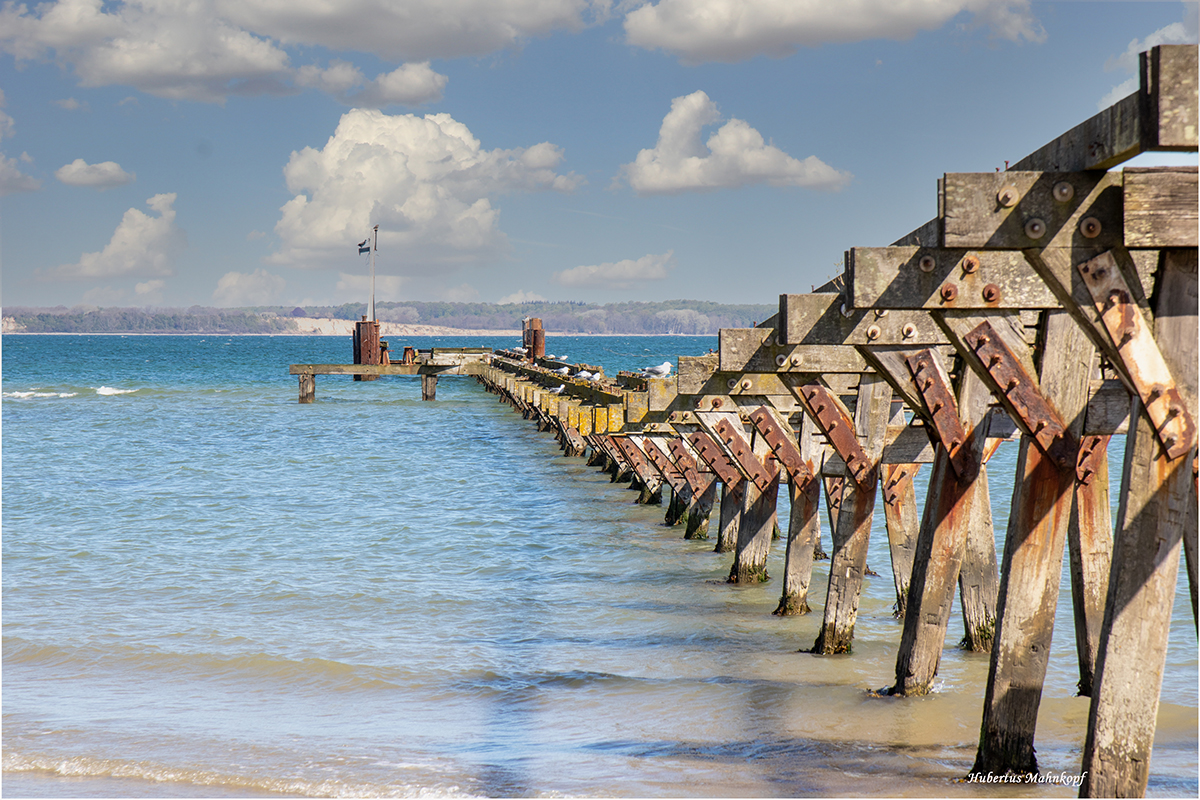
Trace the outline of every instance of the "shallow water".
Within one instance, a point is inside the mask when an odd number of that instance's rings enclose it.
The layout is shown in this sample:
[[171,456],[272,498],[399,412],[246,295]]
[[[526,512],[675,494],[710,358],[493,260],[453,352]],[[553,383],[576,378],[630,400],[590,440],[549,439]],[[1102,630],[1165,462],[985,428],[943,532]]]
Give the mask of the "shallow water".
[[[934,695],[904,700],[873,698],[866,691],[891,684],[899,635],[881,513],[877,515],[869,562],[881,575],[866,582],[852,656],[819,657],[801,653],[816,637],[828,562],[818,562],[811,591],[819,614],[783,619],[771,616],[781,586],[724,586],[729,558],[662,525],[663,508],[634,506],[634,493],[574,459],[469,378],[442,378],[435,403],[421,403],[418,381],[318,377],[316,404],[301,407],[287,364],[349,361],[349,341],[307,337],[12,336],[3,339],[3,792],[10,796],[376,796],[467,795],[742,796],[853,795],[1074,796],[1063,786],[982,787],[957,781],[972,765],[988,658],[947,647]],[[1149,791],[1156,796],[1197,795],[1197,656],[1186,583],[1179,584]],[[1075,673],[1069,590],[1063,592],[1038,731],[1038,758],[1044,772],[1078,773],[1088,700],[1074,697]],[[616,372],[715,347],[714,337],[551,337],[548,348]],[[998,537],[1002,539],[1017,447],[1008,444],[989,465]],[[440,344],[507,346],[510,340],[454,339]],[[782,576],[782,546],[774,547],[768,571]],[[953,619],[947,643],[962,637],[961,619]]]

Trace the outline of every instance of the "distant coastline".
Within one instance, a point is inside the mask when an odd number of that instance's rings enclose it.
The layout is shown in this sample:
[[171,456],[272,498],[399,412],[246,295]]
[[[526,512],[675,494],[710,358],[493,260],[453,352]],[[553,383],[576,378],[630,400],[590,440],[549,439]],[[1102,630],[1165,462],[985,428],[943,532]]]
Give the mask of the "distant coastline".
[[[656,302],[626,302],[601,305],[567,301],[508,304],[431,302],[380,303],[375,306],[383,337],[426,336],[519,336],[523,318],[540,318],[544,329],[557,335],[663,336],[668,335],[713,336],[722,328],[748,328],[777,314],[777,305],[762,304],[740,305],[687,300]],[[94,306],[4,307],[1,334],[299,335],[350,336],[355,322],[366,316],[366,304],[350,303],[336,306],[218,308],[197,306],[186,308],[99,308]]]

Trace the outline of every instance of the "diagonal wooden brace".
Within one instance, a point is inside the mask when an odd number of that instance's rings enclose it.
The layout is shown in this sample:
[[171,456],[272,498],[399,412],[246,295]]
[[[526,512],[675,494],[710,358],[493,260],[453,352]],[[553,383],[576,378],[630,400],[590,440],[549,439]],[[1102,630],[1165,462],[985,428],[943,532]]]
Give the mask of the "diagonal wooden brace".
[[1099,462],[1107,459],[1107,442],[1110,437],[1089,435],[1082,438],[1076,465],[1076,478],[1081,485],[1088,486],[1100,468]]
[[648,484],[656,481],[657,475],[653,473],[653,469],[646,461],[641,451],[634,442],[626,436],[610,437],[612,441],[625,457],[627,462],[632,466],[639,479]]
[[726,486],[735,486],[745,479],[725,454],[718,444],[706,433],[697,430],[688,437],[689,442],[697,453],[713,470]]
[[776,459],[783,467],[796,485],[805,485],[814,476],[810,465],[804,460],[791,433],[785,430],[776,419],[769,407],[763,406],[750,415],[750,421],[770,447]]
[[761,492],[766,492],[778,473],[778,468],[769,457],[766,461],[754,455],[751,444],[740,424],[736,425],[727,418],[723,418],[716,421],[714,429],[726,446],[727,450],[746,475]]
[[1101,320],[1114,345],[1121,361],[1169,459],[1174,459],[1191,451],[1196,441],[1196,426],[1149,328],[1139,309],[1115,259],[1110,251],[1077,266],[1100,314]]
[[677,466],[681,471],[693,493],[699,493],[704,489],[711,477],[707,479],[703,478],[696,462],[685,446],[682,439],[673,438],[668,441],[668,446]]
[[681,470],[675,465],[671,459],[656,443],[653,439],[648,437],[641,440],[641,444],[647,460],[661,473],[674,492],[681,493],[690,488]]
[[869,458],[858,441],[854,420],[839,399],[825,387],[816,382],[795,389],[798,398],[839,456],[844,460],[856,484],[860,486],[870,485],[874,478],[875,463]]
[[1028,373],[989,322],[984,321],[963,337],[963,341],[973,352],[986,371],[998,399],[1024,432],[1031,436],[1039,448],[1061,469],[1072,468],[1075,463],[1078,445],[1056,409],[1042,394],[1038,380]]
[[967,432],[963,429],[959,416],[958,408],[950,381],[940,361],[932,351],[924,350],[907,357],[906,361],[929,414],[929,418],[942,444],[946,449],[951,465],[957,475],[964,480],[971,480],[978,471],[978,465],[973,456],[973,449],[969,445]]

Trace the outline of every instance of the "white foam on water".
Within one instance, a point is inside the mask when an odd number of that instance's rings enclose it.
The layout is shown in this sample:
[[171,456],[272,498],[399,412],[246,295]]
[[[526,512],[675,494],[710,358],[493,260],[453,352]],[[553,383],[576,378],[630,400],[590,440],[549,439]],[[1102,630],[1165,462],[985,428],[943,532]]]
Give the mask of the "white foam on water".
[[78,392],[47,392],[34,390],[26,391],[4,392],[1,397],[17,399],[42,398],[54,397],[61,398],[77,397]]
[[107,396],[122,395],[136,392],[138,389],[122,389],[104,386],[100,386],[95,390],[98,395]]

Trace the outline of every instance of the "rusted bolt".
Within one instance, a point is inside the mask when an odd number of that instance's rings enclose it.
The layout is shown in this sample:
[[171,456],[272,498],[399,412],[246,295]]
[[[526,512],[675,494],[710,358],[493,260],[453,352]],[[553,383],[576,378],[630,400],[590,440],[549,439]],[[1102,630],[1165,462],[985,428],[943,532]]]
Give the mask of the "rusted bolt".
[[1019,382],[1017,378],[1010,378],[1006,385],[1005,389],[1006,393],[1014,390],[1018,386]]
[[867,330],[867,338],[872,341],[878,339],[881,335],[881,330],[879,326],[875,325],[870,325]]
[[1086,483],[1090,477],[1093,473],[1093,470],[1089,468],[1086,468],[1081,471],[1080,478],[1081,482]]
[[731,389],[737,385],[737,378],[731,378],[727,380],[727,387]]
[[993,368],[1000,363],[1001,359],[999,355],[994,354],[988,358],[988,367],[989,369]]
[[1162,396],[1164,392],[1163,387],[1159,385],[1155,385],[1148,391],[1148,401],[1152,402]]
[[1044,221],[1038,218],[1031,218],[1025,223],[1024,230],[1027,237],[1031,239],[1040,239],[1046,234],[1046,226]]
[[720,408],[723,404],[723,399],[718,397],[711,400],[711,407],[714,409]]
[[1074,187],[1068,182],[1064,181],[1058,183],[1053,187],[1052,194],[1055,200],[1061,203],[1069,202],[1074,196],[1075,192]]
[[701,399],[696,399],[694,403],[694,407],[699,410],[702,406],[703,400]]
[[742,390],[749,390],[751,387],[751,380],[747,379],[742,380],[740,385]]
[[944,302],[951,302],[955,300],[958,294],[958,289],[956,285],[952,283],[949,283],[942,286],[940,290],[940,296]]
[[982,291],[982,296],[985,302],[992,303],[998,302],[1001,297],[1001,289],[995,284],[987,284]]
[[830,431],[834,430],[839,424],[837,420],[830,420],[827,427]]
[[977,271],[980,265],[978,257],[972,254],[964,258],[961,265],[964,272],[969,274]]
[[791,358],[791,362],[792,366],[799,366],[802,361],[801,355],[793,355]]
[[887,309],[875,309],[875,317],[880,318],[886,317],[889,313]]
[[903,326],[902,330],[902,334],[904,338],[911,338],[915,335],[916,331],[915,325],[908,323]]
[[782,367],[786,364],[787,360],[786,356],[781,354],[781,355],[776,356],[775,361],[777,367]]
[[1045,420],[1038,420],[1034,427],[1034,434],[1039,433],[1046,427],[1047,423]]
[[1002,207],[1010,208],[1016,205],[1019,199],[1019,192],[1015,186],[1005,186],[997,193],[997,200]]
[[944,403],[941,401],[936,401],[932,407],[931,412],[935,414],[939,411],[944,407]]
[[925,369],[926,365],[924,362],[919,362],[916,366],[915,371],[914,369],[914,374],[919,374]]
[[919,269],[925,273],[929,273],[933,271],[936,265],[936,259],[931,255],[924,255],[919,259],[918,264]]
[[922,390],[928,390],[932,386],[933,382],[933,378],[926,378],[922,385]]
[[840,307],[840,312],[843,317],[848,318],[852,315],[853,311],[843,302]]
[[1182,410],[1179,406],[1175,405],[1171,405],[1168,409],[1166,416],[1167,421],[1168,420],[1172,419],[1180,414]]
[[960,440],[954,437],[949,443],[948,449],[956,449],[962,444]]
[[1177,441],[1177,437],[1171,434],[1164,436],[1163,441],[1164,447],[1168,450],[1174,447]]
[[1089,216],[1080,221],[1079,230],[1082,235],[1087,238],[1095,238],[1102,232],[1102,224],[1097,218]]

